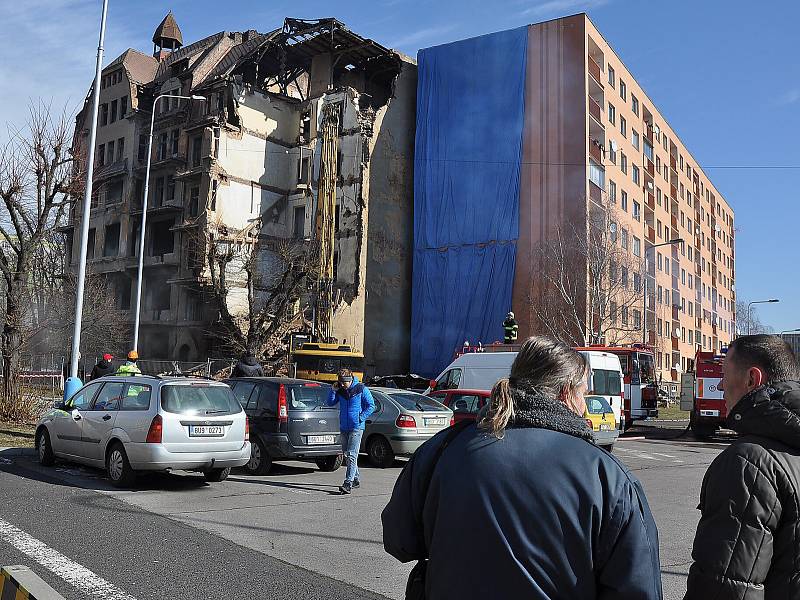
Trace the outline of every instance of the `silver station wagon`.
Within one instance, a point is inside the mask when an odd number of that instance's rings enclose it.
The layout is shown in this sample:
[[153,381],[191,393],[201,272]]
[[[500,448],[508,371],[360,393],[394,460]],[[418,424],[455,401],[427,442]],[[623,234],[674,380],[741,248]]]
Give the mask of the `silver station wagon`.
[[250,458],[249,428],[246,415],[227,385],[214,381],[190,377],[107,376],[87,384],[64,403],[59,402],[39,420],[35,437],[35,444],[41,464],[49,466],[58,458],[105,469],[114,486],[127,487],[134,483],[137,471],[189,470],[202,472],[207,481],[224,481],[232,468],[245,465]]

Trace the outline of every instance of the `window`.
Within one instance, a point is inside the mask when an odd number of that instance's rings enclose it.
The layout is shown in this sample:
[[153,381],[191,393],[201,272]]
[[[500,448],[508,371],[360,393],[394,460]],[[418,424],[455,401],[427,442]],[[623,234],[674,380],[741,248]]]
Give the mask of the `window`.
[[103,253],[103,257],[110,257],[117,256],[119,248],[120,228],[120,224],[117,223],[106,225]]
[[623,191],[621,191],[621,206],[622,210],[627,212],[628,208],[628,197],[627,192]]
[[609,102],[608,107],[608,120],[610,124],[615,125],[616,117],[616,113],[614,105]]
[[639,102],[635,95],[631,94],[632,108],[633,113],[637,116],[639,116]]
[[623,137],[627,139],[627,123],[626,119],[622,116],[620,116],[620,132]]
[[102,167],[106,164],[105,161],[105,153],[106,151],[105,144],[100,144],[98,147],[96,159],[98,167]]
[[615,144],[612,139],[609,142],[608,155],[609,161],[613,164],[617,164],[617,153],[615,149]]
[[118,204],[122,201],[123,191],[123,179],[118,179],[108,183],[106,188],[105,201],[105,205],[111,205]]
[[123,96],[120,100],[120,104],[119,117],[120,119],[124,118],[127,113],[127,110],[128,96]]
[[600,188],[605,190],[605,173],[604,169],[593,162],[590,161],[589,168],[589,177],[590,181]]
[[641,240],[638,238],[634,236],[633,239],[633,251],[634,255],[638,257],[641,256]]
[[117,152],[116,161],[122,161],[124,156],[125,138],[119,138],[117,141]]
[[622,173],[627,174],[628,170],[627,166],[628,164],[626,155],[622,152],[620,152],[620,168],[622,172]]
[[629,319],[628,316],[629,310],[627,306],[623,306],[621,311],[622,315],[622,322],[623,326],[628,326]]
[[170,133],[170,152],[172,156],[177,156],[179,149],[179,129],[173,129]]
[[200,166],[201,162],[202,144],[202,136],[195,136],[192,140],[192,167],[196,167]]
[[640,174],[639,167],[635,165],[632,165],[632,177],[633,183],[638,185],[640,182]]
[[614,204],[616,204],[617,194],[617,187],[614,181],[609,180],[608,192],[609,196],[609,201]]
[[91,410],[97,411],[115,411],[119,409],[125,384],[109,382],[105,384],[95,400]]
[[640,148],[640,138],[639,133],[632,129],[632,145],[633,145],[635,149],[639,150]]
[[609,85],[613,88],[615,85],[615,72],[613,68],[609,64],[608,69],[608,81]]
[[305,236],[305,205],[301,206],[297,206],[294,208],[293,221],[293,237],[297,239],[303,239]]
[[100,106],[100,126],[104,126],[108,124],[109,108],[107,103],[105,103]]
[[140,134],[138,141],[137,158],[141,161],[146,161],[147,157],[148,136],[145,134]]
[[[610,234],[610,239],[612,243],[616,243],[617,239],[618,225],[616,222],[612,221],[609,226]],[[612,263],[611,267],[612,269],[612,273],[615,272],[616,265]],[[616,275],[612,274],[611,278],[614,280]]]
[[647,159],[653,162],[654,158],[654,153],[652,144],[646,139],[644,139],[644,153]]
[[619,84],[619,91],[620,97],[624,100],[628,99],[627,98],[627,89],[626,85],[624,81],[620,79]]
[[163,160],[167,158],[167,150],[168,134],[165,132],[160,134],[158,139],[157,156],[157,160]]
[[144,411],[149,410],[151,394],[151,389],[150,385],[131,384],[127,386],[122,401],[122,410],[131,411]]
[[663,255],[659,253],[657,253],[657,263],[658,269],[659,271],[663,271]]
[[109,118],[110,123],[114,123],[117,119],[118,104],[118,100],[113,100],[112,102],[111,100],[110,115],[110,120]]
[[635,329],[641,328],[641,311],[637,309],[633,309],[633,325]]
[[171,201],[175,199],[175,181],[174,176],[170,174],[166,178],[165,201]]
[[152,208],[162,207],[164,195],[165,187],[165,177],[157,177],[155,180],[155,184],[153,194],[151,201]]
[[657,234],[658,238],[662,238],[663,236],[663,225],[661,221],[657,219]]
[[658,206],[661,206],[662,204],[662,193],[660,189],[661,188],[657,188],[656,193],[656,199]]
[[107,164],[113,164],[115,159],[115,142],[116,141],[112,140],[107,143],[107,152],[108,156],[107,160]]
[[638,293],[639,292],[641,291],[641,275],[638,273],[634,273],[633,276],[633,285],[634,291]]
[[633,201],[633,218],[638,221],[641,220],[641,206],[639,202],[637,201]]
[[190,217],[196,217],[199,213],[199,202],[200,190],[199,186],[192,186],[190,189],[190,195],[188,207],[188,212]]
[[617,314],[618,306],[616,302],[612,301],[610,304],[610,310],[609,314],[610,322],[614,324],[616,323],[617,319]]
[[103,385],[103,382],[98,382],[96,383],[91,383],[80,390],[68,400],[66,404],[70,408],[81,410],[88,410],[94,397]]
[[[621,238],[622,242],[622,246],[624,249],[628,249],[628,232],[625,228],[624,230],[623,228]],[[624,270],[623,269],[623,274],[624,274],[628,271]]]

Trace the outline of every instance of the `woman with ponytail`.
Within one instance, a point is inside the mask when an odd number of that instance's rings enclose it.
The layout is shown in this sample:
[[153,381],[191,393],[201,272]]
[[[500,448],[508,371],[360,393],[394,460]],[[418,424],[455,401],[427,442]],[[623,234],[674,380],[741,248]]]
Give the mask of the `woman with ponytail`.
[[587,364],[582,355],[559,341],[534,336],[523,343],[508,376],[495,384],[488,408],[476,424],[440,433],[420,448],[398,478],[391,500],[382,514],[385,550],[403,562],[420,561],[414,573],[423,572],[424,597],[433,600],[452,598],[459,600],[521,598],[543,600],[658,600],[662,599],[657,531],[642,488],[634,476],[610,454],[595,446],[584,420]]

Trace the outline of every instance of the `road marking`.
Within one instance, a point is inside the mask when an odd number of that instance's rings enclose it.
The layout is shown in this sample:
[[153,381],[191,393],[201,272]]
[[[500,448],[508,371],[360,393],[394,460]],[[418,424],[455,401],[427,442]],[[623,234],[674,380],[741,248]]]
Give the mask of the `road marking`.
[[50,548],[44,543],[0,518],[0,538],[21,552],[29,556],[67,582],[84,593],[95,598],[107,600],[136,600],[134,598],[80,564],[74,562],[65,556]]

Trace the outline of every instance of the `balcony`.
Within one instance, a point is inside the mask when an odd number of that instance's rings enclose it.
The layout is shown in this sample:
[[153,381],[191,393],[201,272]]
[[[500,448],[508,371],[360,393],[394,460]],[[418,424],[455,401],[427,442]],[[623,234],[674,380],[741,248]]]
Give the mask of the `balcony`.
[[598,144],[596,144],[593,140],[589,140],[589,155],[598,165],[602,165],[602,151]]
[[602,88],[602,72],[600,67],[592,57],[588,55],[588,69],[589,73]]
[[680,339],[676,337],[673,336],[671,339],[672,343],[672,350],[675,352],[679,351],[679,347]]
[[672,309],[672,317],[673,321],[679,321],[679,306],[673,304]]
[[675,157],[676,156],[670,155],[670,167],[673,171],[677,172],[677,161]]
[[95,171],[93,178],[96,181],[105,179],[119,175],[127,174],[128,169],[128,158],[116,161],[114,163],[106,164]]
[[673,214],[671,217],[671,226],[673,230],[677,230],[678,228],[678,221],[677,217]]
[[646,236],[649,241],[654,244],[655,242],[655,231],[653,227],[647,226],[647,232]]
[[589,182],[589,186],[590,200],[598,204],[602,204],[602,192],[601,188],[592,182]]
[[589,113],[598,123],[602,125],[602,109],[598,102],[590,96],[588,96]]
[[651,193],[647,193],[645,198],[645,202],[646,206],[652,210],[655,210],[655,198],[653,194]]
[[648,174],[652,177],[654,177],[655,173],[655,168],[654,164],[649,158],[645,158],[645,169]]
[[670,189],[670,196],[673,200],[677,200],[677,195],[678,191],[676,186],[671,184]]

